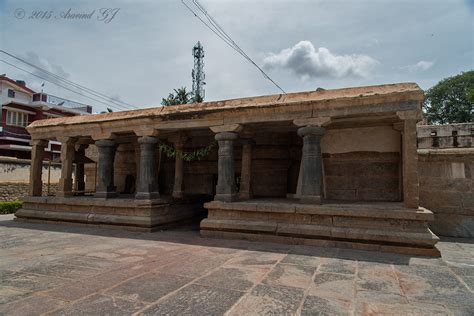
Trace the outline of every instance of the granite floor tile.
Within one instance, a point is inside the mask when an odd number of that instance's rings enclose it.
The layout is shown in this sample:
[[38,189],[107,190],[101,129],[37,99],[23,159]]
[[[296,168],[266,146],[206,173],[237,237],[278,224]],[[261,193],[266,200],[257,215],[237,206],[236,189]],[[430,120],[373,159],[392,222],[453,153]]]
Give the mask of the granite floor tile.
[[249,267],[245,268],[237,267],[223,267],[202,278],[198,279],[195,283],[205,285],[217,287],[221,287],[234,290],[245,291],[253,287],[256,283],[260,282],[263,277],[269,270],[269,268],[261,268],[257,267],[255,268]]
[[122,298],[133,301],[141,301],[150,303],[153,302],[185,285],[193,280],[192,278],[182,277],[173,275],[169,275],[161,273],[149,273],[127,281],[107,291],[106,294]]
[[352,303],[347,301],[343,301],[315,296],[306,296],[301,312],[301,316],[324,315],[330,316],[335,315],[352,315]]
[[304,290],[300,289],[281,286],[276,286],[258,285],[235,306],[231,310],[228,315],[291,315],[295,314],[304,296]]
[[355,277],[352,275],[333,273],[328,273],[323,272],[315,274],[313,283],[309,286],[309,295],[321,297],[341,300],[346,301],[352,301],[355,297]]
[[47,312],[52,311],[65,306],[66,302],[59,300],[42,296],[37,296],[33,295],[13,302],[2,306],[0,306],[0,315],[17,316],[34,316],[42,314]]
[[79,315],[125,315],[130,315],[144,307],[144,304],[139,302],[134,302],[118,298],[97,294],[80,301],[61,309],[55,311],[47,315],[66,315],[70,316]]
[[29,291],[24,291],[7,287],[1,286],[0,284],[0,304],[6,304],[26,297],[30,295],[32,293]]
[[28,273],[12,271],[2,271],[0,274],[0,283],[1,285],[19,289],[27,291],[40,291],[56,287],[67,282],[63,280],[49,276],[39,275]]
[[286,255],[281,262],[282,263],[288,264],[303,265],[308,266],[317,267],[322,263],[325,261],[324,258],[314,256],[291,254]]
[[354,275],[356,271],[357,263],[357,261],[355,261],[340,259],[328,258],[325,263],[321,264],[319,271],[322,272],[336,273]]
[[223,315],[235,302],[246,293],[243,292],[194,284],[192,284],[176,292],[162,300],[157,304],[146,309],[141,313],[144,315]]
[[308,266],[304,266],[288,264],[282,264],[280,263],[273,268],[263,281],[263,283],[272,286],[284,286],[295,287],[305,289],[312,283],[312,277],[316,269],[315,267]]

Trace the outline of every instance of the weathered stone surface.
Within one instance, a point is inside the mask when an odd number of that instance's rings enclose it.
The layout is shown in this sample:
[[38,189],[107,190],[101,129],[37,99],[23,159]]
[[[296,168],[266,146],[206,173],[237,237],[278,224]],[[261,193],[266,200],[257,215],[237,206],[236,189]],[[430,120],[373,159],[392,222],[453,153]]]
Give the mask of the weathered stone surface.
[[315,271],[315,267],[284,264],[279,264],[273,268],[272,272],[268,274],[266,278],[263,281],[264,284],[275,286],[284,286],[300,288],[306,289],[310,285],[312,281],[312,277]]
[[162,301],[157,305],[152,306],[146,309],[142,313],[145,315],[161,315],[165,314],[194,315],[221,315],[231,307],[244,293],[236,291],[193,284],[182,289]]
[[172,292],[190,282],[192,278],[178,276],[161,273],[148,273],[139,277],[131,279],[108,291],[106,293],[113,296],[133,301],[139,301],[151,303]]
[[132,314],[229,314],[233,315],[274,314],[362,314],[371,313],[386,314],[469,315],[472,309],[473,295],[469,285],[474,273],[470,268],[474,263],[474,244],[465,240],[452,239],[438,243],[443,256],[439,259],[345,249],[312,247],[301,245],[278,245],[266,243],[201,238],[197,231],[183,229],[146,234],[117,230],[108,230],[13,222],[10,216],[0,216],[0,237],[4,241],[0,245],[0,302],[0,315],[73,314],[127,315]]
[[252,315],[275,314],[281,315],[284,314],[294,314],[298,308],[305,292],[301,289],[284,287],[282,286],[276,286],[270,287],[266,285],[258,285],[246,296],[230,311],[229,315]]

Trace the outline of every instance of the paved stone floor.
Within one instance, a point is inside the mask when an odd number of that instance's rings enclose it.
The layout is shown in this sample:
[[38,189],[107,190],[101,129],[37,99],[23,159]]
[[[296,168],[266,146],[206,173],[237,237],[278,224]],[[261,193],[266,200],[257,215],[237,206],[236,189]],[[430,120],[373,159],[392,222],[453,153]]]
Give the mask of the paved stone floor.
[[347,314],[364,315],[474,315],[474,240],[449,239],[438,243],[443,259],[434,259],[349,250],[206,239],[199,237],[198,231],[190,228],[154,233],[139,233],[91,228],[13,222],[10,216],[0,216],[0,315],[127,315],[131,314],[206,315],[260,315],[264,314],[283,315],[343,315]]

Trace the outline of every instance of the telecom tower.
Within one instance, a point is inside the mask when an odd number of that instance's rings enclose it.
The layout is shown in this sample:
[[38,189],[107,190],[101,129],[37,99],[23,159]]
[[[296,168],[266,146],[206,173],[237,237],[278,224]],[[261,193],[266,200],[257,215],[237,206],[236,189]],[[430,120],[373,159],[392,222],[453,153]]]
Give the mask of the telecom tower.
[[192,94],[194,102],[203,102],[205,95],[204,84],[205,86],[205,74],[203,69],[204,65],[203,59],[204,57],[204,51],[203,47],[199,40],[192,50],[192,53],[194,57],[194,67],[192,71],[192,77],[193,81],[192,86]]

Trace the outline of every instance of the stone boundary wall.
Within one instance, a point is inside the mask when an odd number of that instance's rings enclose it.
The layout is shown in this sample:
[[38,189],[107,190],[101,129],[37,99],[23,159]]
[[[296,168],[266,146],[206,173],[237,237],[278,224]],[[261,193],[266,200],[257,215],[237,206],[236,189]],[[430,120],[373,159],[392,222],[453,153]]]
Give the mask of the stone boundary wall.
[[435,214],[435,221],[429,224],[434,233],[441,236],[474,238],[474,147],[472,147],[474,135],[474,123],[465,123],[437,126],[417,126],[418,140],[418,153],[419,159],[418,163],[420,190],[420,205],[427,208]]
[[[19,159],[8,157],[0,157],[0,202],[10,201],[14,201],[28,195],[29,187],[30,159]],[[50,194],[55,194],[61,171],[61,165],[58,163],[51,163]],[[49,162],[43,162],[43,172],[42,176],[43,182],[43,194],[47,195],[47,185]]]
[[[28,195],[29,188],[29,184],[27,183],[0,182],[0,202],[7,202],[19,200],[23,197]],[[51,183],[50,188],[49,194],[53,196],[56,192],[58,185],[57,183]],[[43,184],[43,192],[42,194],[46,196],[48,192],[47,184]]]

